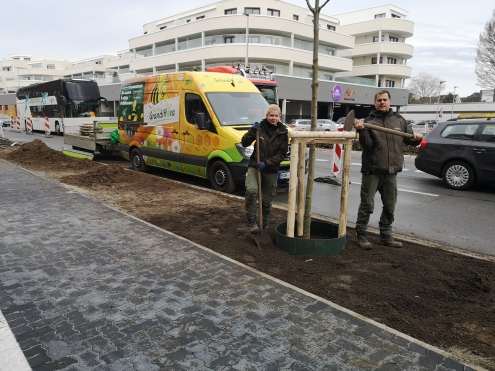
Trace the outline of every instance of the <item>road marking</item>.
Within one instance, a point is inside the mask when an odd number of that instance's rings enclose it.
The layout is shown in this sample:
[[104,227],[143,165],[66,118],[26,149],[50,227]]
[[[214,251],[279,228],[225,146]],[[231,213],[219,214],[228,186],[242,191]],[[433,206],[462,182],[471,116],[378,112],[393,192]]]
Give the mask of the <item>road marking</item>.
[[[406,192],[411,193],[428,196],[436,197],[440,197],[440,195],[436,194],[427,193],[423,192],[420,192],[408,190],[402,189],[398,189],[398,191]],[[352,184],[361,185],[361,183],[356,182],[352,182]]]

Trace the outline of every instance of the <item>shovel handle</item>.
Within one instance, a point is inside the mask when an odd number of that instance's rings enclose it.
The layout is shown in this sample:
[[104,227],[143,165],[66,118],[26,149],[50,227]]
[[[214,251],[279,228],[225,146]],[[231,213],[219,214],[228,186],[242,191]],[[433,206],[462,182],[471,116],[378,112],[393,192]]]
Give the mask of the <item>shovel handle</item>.
[[411,134],[395,130],[379,126],[373,125],[374,124],[363,123],[364,127],[370,129],[384,132],[395,135],[401,136],[412,139],[413,137],[413,135]]
[[[370,129],[384,132],[395,135],[402,136],[408,138],[413,138],[413,134],[406,133],[399,131],[379,126],[363,122],[364,127]],[[352,130],[355,118],[355,114],[354,110],[351,110],[346,117],[344,127],[344,131],[348,131]]]
[[[257,170],[257,174],[258,194],[258,226],[260,230],[260,234],[261,236],[262,226],[262,193],[261,178],[261,174],[259,170]],[[260,128],[256,129],[256,158],[258,165],[260,161],[260,151],[259,142],[260,136],[259,132]]]

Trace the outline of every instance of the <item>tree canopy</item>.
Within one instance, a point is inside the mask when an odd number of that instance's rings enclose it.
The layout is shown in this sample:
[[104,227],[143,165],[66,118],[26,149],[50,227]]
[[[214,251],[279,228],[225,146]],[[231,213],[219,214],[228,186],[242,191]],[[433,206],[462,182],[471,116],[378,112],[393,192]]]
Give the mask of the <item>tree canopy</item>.
[[410,92],[409,103],[417,103],[422,104],[431,103],[436,101],[436,97],[440,94],[443,88],[442,80],[438,77],[436,77],[424,72],[422,72],[416,76],[411,78],[408,87]]
[[495,10],[494,10],[491,19],[486,24],[484,30],[480,33],[477,52],[475,70],[478,80],[478,85],[487,88],[495,88]]

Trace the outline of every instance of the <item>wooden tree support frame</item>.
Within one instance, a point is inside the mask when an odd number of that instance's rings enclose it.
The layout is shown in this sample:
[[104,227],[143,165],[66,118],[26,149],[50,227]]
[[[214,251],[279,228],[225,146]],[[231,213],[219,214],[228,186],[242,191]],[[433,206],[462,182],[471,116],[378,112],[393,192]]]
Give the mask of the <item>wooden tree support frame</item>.
[[324,143],[333,144],[342,144],[344,150],[342,174],[342,179],[338,233],[339,238],[346,235],[349,181],[350,177],[350,167],[352,147],[352,141],[358,138],[357,132],[328,132],[306,131],[292,131],[289,133],[291,149],[288,203],[287,230],[286,236],[293,238],[295,234],[296,211],[297,209],[297,226],[298,238],[304,234],[303,225],[305,202],[305,184],[304,180],[305,162],[305,149],[308,144]]

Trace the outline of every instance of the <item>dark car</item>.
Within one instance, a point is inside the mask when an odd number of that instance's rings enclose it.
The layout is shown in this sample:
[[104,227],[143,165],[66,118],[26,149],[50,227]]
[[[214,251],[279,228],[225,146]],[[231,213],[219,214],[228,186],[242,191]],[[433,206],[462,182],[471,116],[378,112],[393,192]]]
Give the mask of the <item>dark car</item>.
[[445,184],[452,189],[461,190],[467,189],[476,183],[488,183],[495,182],[495,121],[488,119],[462,119],[462,120],[442,122],[435,127],[421,143],[415,162],[416,168],[426,173],[442,178]]

